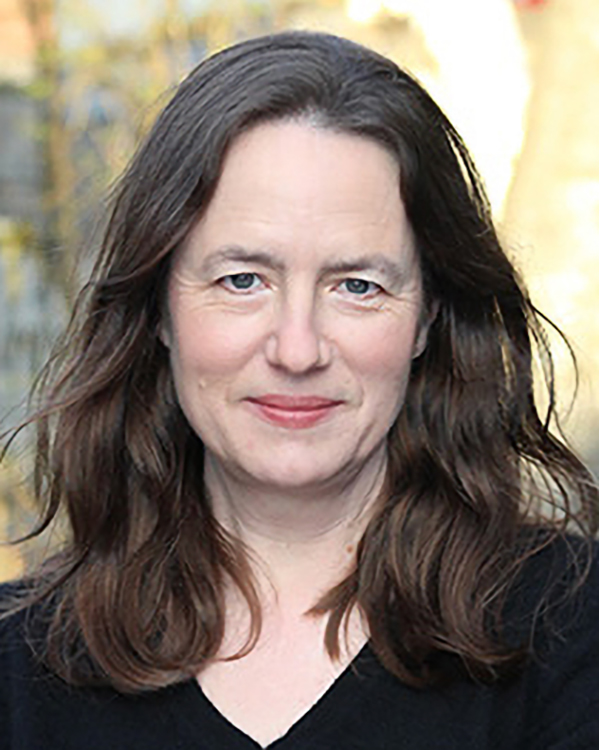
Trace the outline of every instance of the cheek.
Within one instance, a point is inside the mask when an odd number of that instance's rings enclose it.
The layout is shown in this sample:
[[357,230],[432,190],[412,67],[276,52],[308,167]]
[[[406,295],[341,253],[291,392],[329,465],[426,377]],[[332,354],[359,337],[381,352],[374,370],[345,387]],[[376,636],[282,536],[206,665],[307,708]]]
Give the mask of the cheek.
[[[396,320],[385,324],[369,326],[357,326],[352,336],[347,338],[345,345],[345,354],[347,361],[351,361],[354,369],[365,387],[371,386],[384,390],[388,399],[390,391],[395,392],[404,387],[411,368],[416,325],[408,324],[399,325]],[[376,397],[377,393],[369,394]]]
[[261,341],[260,327],[240,318],[228,320],[219,315],[212,315],[204,311],[196,315],[173,315],[173,343],[172,352],[173,364],[182,372],[192,370],[199,375],[209,375],[221,376],[237,372],[253,355]]

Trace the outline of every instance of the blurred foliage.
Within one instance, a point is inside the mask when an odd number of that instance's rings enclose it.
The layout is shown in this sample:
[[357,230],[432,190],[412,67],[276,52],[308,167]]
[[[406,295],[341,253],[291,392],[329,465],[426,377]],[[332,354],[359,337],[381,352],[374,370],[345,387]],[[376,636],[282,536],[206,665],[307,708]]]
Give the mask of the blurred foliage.
[[4,270],[4,288],[9,302],[19,296],[23,289],[25,282],[22,264],[22,257],[28,247],[32,246],[34,238],[34,230],[29,222],[10,221],[5,218],[0,217],[0,251],[2,255]]

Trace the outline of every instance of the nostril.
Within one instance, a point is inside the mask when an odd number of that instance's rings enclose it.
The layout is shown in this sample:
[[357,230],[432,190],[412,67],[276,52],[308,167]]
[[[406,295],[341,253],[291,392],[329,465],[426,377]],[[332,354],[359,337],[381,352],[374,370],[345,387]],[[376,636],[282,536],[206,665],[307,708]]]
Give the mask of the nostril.
[[283,368],[295,374],[306,372],[325,366],[329,360],[329,348],[325,340],[313,330],[288,330],[280,330],[269,337],[266,348],[268,360],[272,365]]

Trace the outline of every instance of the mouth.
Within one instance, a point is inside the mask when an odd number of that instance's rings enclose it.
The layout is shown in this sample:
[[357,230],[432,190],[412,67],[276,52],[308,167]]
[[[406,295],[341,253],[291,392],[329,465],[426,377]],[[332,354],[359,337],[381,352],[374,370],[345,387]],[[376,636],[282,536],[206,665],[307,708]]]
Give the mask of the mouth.
[[269,423],[290,429],[305,429],[327,420],[344,401],[315,396],[291,396],[280,394],[268,394],[255,398],[248,398],[247,401],[258,416]]

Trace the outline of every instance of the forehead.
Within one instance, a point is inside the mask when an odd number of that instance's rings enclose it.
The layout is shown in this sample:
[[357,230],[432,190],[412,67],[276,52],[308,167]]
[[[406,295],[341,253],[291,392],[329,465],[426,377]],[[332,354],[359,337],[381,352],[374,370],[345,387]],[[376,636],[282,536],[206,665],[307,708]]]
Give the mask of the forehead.
[[[248,200],[258,191],[276,192],[284,202],[291,194],[295,199],[300,195],[310,203],[311,198],[321,203],[327,193],[332,204],[339,203],[341,207],[353,203],[353,189],[360,183],[363,203],[370,197],[400,200],[399,185],[399,167],[394,157],[380,145],[371,139],[313,125],[309,121],[300,119],[262,123],[244,133],[235,140],[227,153],[217,189],[216,197],[225,192],[232,197],[242,194]],[[276,184],[276,191],[269,190]]]
[[309,258],[314,253],[388,253],[394,255],[412,245],[412,235],[400,196],[400,172],[397,160],[383,147],[371,139],[314,126],[304,120],[260,124],[238,137],[228,151],[216,189],[211,201],[190,237],[190,244],[200,253],[209,252],[219,245],[235,245],[270,251],[281,249]]

